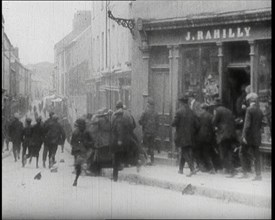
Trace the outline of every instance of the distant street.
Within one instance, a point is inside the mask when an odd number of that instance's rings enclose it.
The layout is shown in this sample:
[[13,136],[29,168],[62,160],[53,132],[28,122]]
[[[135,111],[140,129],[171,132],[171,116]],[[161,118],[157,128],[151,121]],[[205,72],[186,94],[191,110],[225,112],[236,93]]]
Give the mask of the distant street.
[[[2,200],[4,201],[2,207],[2,218],[33,219],[52,219],[56,218],[61,219],[84,219],[91,218],[95,219],[112,218],[220,218],[271,218],[271,210],[269,209],[251,207],[238,204],[229,203],[218,200],[189,195],[182,195],[181,193],[152,187],[137,185],[132,185],[125,182],[120,182],[114,183],[109,179],[102,177],[81,176],[77,187],[72,186],[74,178],[73,169],[73,159],[67,151],[61,153],[58,151],[56,158],[58,162],[63,158],[66,163],[58,163],[58,173],[52,173],[47,169],[43,169],[40,161],[40,169],[35,169],[35,158],[30,166],[28,163],[24,169],[20,162],[15,163],[12,156],[3,159],[2,164]],[[34,180],[34,175],[41,171],[42,176],[41,180]]]

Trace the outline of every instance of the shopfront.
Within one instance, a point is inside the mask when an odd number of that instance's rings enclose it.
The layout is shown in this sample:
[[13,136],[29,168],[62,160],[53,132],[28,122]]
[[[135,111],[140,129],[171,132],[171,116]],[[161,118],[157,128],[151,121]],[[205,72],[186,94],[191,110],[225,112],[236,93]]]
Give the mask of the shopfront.
[[[156,104],[156,109],[161,117],[161,127],[159,134],[160,145],[164,148],[170,150],[172,145],[173,135],[170,124],[173,116],[177,108],[177,97],[182,94],[188,91],[193,91],[197,93],[197,101],[211,103],[215,97],[220,97],[224,105],[232,110],[236,116],[236,102],[241,93],[241,89],[251,84],[251,90],[259,94],[261,108],[265,113],[271,94],[271,10],[269,10],[238,13],[233,16],[229,14],[197,19],[187,19],[143,21],[139,19],[138,24],[143,46],[140,49],[148,54],[149,59],[148,64],[148,95],[154,97]],[[269,128],[265,126],[263,134],[263,142],[271,144]]]

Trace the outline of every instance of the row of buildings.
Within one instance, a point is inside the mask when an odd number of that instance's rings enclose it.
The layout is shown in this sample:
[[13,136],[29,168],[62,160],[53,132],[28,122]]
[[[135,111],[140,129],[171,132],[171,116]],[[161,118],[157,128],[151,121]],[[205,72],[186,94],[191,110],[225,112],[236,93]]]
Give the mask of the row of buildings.
[[16,112],[25,113],[29,107],[31,100],[31,96],[32,96],[31,92],[32,82],[31,78],[32,72],[21,63],[19,57],[19,49],[13,46],[4,30],[5,22],[2,14],[2,109],[4,108],[5,116],[9,117]]
[[[173,151],[173,134],[170,124],[177,107],[177,99],[179,95],[187,91],[196,91],[198,101],[211,101],[211,97],[220,97],[225,106],[236,112],[236,100],[241,94],[242,88],[250,84],[252,91],[259,94],[261,107],[264,111],[271,96],[271,1],[228,1],[224,0],[222,4],[211,1],[106,1],[94,2],[91,11],[78,11],[73,19],[73,30],[55,45],[55,73],[54,82],[58,94],[68,97],[71,109],[71,114],[73,119],[85,113],[92,112],[104,107],[114,109],[117,100],[122,100],[137,120],[141,116],[146,100],[150,95],[155,101],[157,110],[161,118],[161,128],[158,135],[158,140],[162,149]],[[264,145],[267,149],[271,149],[270,134],[269,127],[263,130]],[[137,128],[137,133],[141,135],[141,128]]]

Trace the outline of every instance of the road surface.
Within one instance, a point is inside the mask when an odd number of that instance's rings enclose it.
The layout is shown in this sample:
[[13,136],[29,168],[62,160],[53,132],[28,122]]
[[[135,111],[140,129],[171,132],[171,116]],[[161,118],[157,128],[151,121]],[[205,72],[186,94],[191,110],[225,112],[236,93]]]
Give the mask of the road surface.
[[[56,158],[58,162],[63,158],[66,163],[58,163],[58,173],[52,173],[47,169],[42,168],[42,162],[40,161],[40,168],[35,169],[35,158],[33,158],[32,164],[27,164],[25,168],[22,168],[21,162],[14,163],[12,155],[2,160],[2,219],[80,219],[133,218],[189,218],[219,218],[271,218],[271,210],[269,209],[251,207],[198,196],[184,195],[180,193],[153,187],[138,185],[134,185],[124,182],[113,182],[109,179],[104,177],[100,177],[80,176],[77,187],[72,186],[74,178],[73,169],[73,160],[71,155],[67,152],[61,153],[59,148]],[[42,175],[41,180],[34,180],[34,176],[40,171]],[[42,157],[42,149],[40,153]]]

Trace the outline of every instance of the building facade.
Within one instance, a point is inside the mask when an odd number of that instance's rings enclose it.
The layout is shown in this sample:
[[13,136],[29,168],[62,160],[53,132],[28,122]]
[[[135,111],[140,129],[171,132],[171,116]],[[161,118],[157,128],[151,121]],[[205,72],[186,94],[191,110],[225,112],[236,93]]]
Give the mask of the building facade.
[[167,1],[153,2],[135,1],[133,5],[133,16],[135,20],[135,39],[133,45],[132,65],[133,69],[132,80],[132,104],[136,106],[133,113],[136,118],[140,117],[147,96],[151,96],[155,101],[157,110],[161,118],[161,126],[158,137],[159,145],[167,151],[173,151],[173,133],[170,124],[177,108],[177,100],[180,95],[188,91],[193,91],[197,93],[197,99],[201,102],[211,102],[213,97],[220,97],[225,106],[236,112],[236,100],[240,95],[242,86],[251,85],[252,91],[259,94],[262,108],[267,105],[271,92],[271,1],[234,1],[229,4],[225,0],[224,4],[216,4],[216,1],[195,1]]
[[91,21],[92,29],[92,37],[91,41],[92,45],[92,71],[88,80],[87,81],[87,102],[88,112],[95,112],[102,108],[115,109],[115,104],[118,100],[122,100],[126,107],[130,109],[130,100],[131,94],[130,90],[131,80],[131,51],[132,37],[129,30],[108,17],[108,11],[110,10],[114,17],[123,18],[127,19],[131,18],[131,9],[132,5],[131,1],[116,2],[114,1],[94,1],[92,7],[92,17]]
[[86,95],[85,80],[89,77],[91,70],[91,62],[92,58],[91,53],[91,31],[92,33],[91,24],[91,11],[78,11],[75,15],[73,19],[73,28],[71,32],[55,45],[55,53],[54,82],[56,94],[68,98],[69,108],[70,108],[69,113],[72,121],[76,120],[77,117],[81,116],[87,112],[87,100]]

